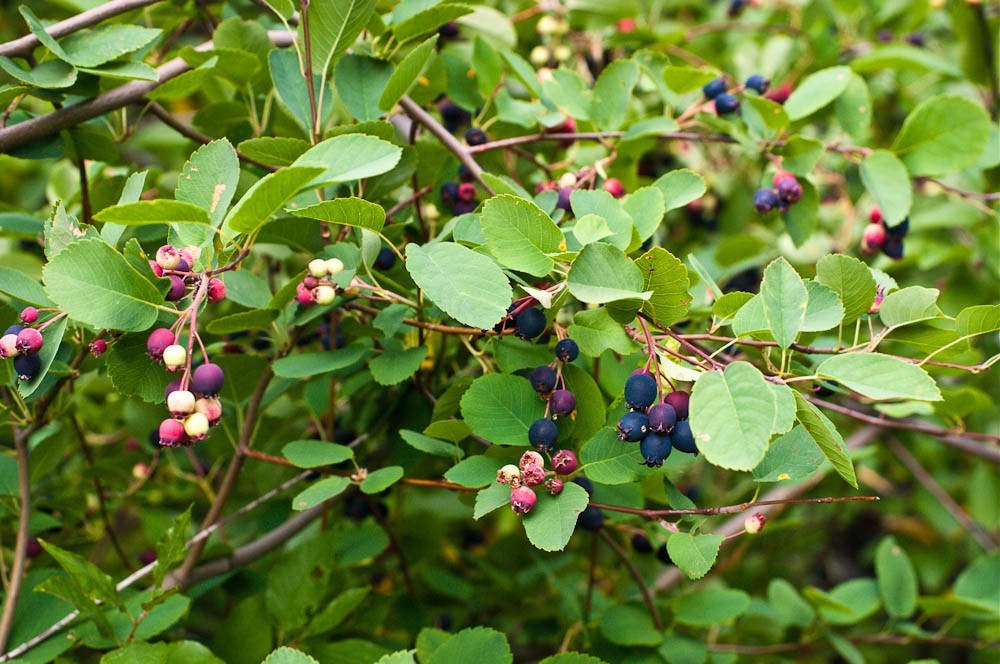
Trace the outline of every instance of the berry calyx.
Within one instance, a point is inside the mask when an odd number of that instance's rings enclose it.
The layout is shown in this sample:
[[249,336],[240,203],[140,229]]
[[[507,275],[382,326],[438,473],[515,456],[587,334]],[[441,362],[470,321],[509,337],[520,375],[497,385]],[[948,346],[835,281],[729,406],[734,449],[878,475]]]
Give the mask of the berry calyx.
[[658,403],[650,407],[647,414],[650,431],[661,434],[669,433],[675,427],[677,420],[677,414],[675,409],[668,403]]
[[38,317],[38,310],[32,306],[27,306],[20,313],[19,318],[24,325],[29,325],[37,321]]
[[755,193],[753,197],[753,204],[758,214],[765,215],[780,205],[779,195],[772,189],[768,188],[760,188]]
[[557,381],[557,375],[554,369],[546,364],[535,368],[532,372],[529,379],[534,390],[541,395],[547,395],[553,391]]
[[517,314],[514,319],[515,327],[515,333],[522,338],[526,339],[532,339],[538,337],[545,329],[547,322],[545,315],[541,310],[532,307],[524,310]]
[[542,449],[550,449],[554,444],[558,436],[558,429],[555,423],[546,418],[542,418],[535,421],[529,426],[528,437],[530,443],[537,448]]
[[734,96],[727,93],[722,93],[714,98],[714,103],[717,115],[722,115],[738,113],[740,108],[740,101]]
[[634,410],[645,411],[655,400],[657,396],[657,384],[655,379],[651,375],[643,373],[631,375],[626,381],[624,389],[624,396],[627,406]]
[[23,381],[28,381],[34,378],[41,370],[41,359],[37,354],[27,355],[22,354],[14,358],[13,365],[14,371],[18,378]]
[[466,130],[465,137],[466,143],[471,146],[477,146],[486,143],[488,139],[486,132],[480,128],[476,127]]
[[193,372],[190,385],[193,391],[205,396],[213,396],[219,393],[224,383],[224,372],[218,365],[211,363],[207,363],[199,366]]
[[210,427],[208,419],[203,413],[196,412],[187,416],[183,422],[183,427],[185,434],[193,441],[203,440],[207,435]]
[[646,415],[640,412],[631,411],[625,414],[620,420],[617,427],[619,441],[638,442],[643,439],[649,430],[649,420]]
[[165,348],[162,353],[163,362],[168,371],[176,371],[185,365],[187,357],[186,349],[182,345],[173,344]]
[[182,259],[180,252],[173,245],[165,245],[160,247],[157,251],[155,260],[157,265],[164,270],[174,270],[178,268]]
[[762,95],[766,92],[770,85],[770,80],[760,74],[753,74],[748,77],[745,83],[745,87],[756,91],[757,93]]
[[101,356],[107,350],[108,346],[107,342],[101,339],[97,339],[89,344],[89,349],[92,356],[96,358]]
[[511,492],[510,504],[512,509],[516,514],[521,515],[526,514],[532,510],[537,502],[537,498],[535,492],[531,489],[525,486],[520,486]]
[[688,420],[677,422],[669,436],[672,447],[677,449],[682,452],[690,454],[697,454],[698,450],[693,433]]
[[167,397],[167,407],[173,417],[177,418],[181,418],[190,414],[195,410],[196,399],[194,394],[187,390],[182,390],[178,389],[170,393]]
[[670,405],[674,408],[678,420],[686,420],[689,412],[689,407],[690,393],[678,390],[667,394],[664,398],[664,402]]
[[223,281],[217,278],[211,278],[207,288],[207,298],[210,303],[218,303],[225,299],[226,293],[226,287]]
[[15,358],[21,354],[17,347],[17,334],[5,334],[0,339],[0,359]]
[[569,450],[560,450],[553,456],[552,461],[553,470],[560,475],[568,475],[574,472],[578,467],[578,460],[575,454]]
[[158,361],[162,360],[165,349],[173,344],[176,339],[174,334],[168,328],[159,328],[150,333],[147,342],[147,352],[151,359]]
[[662,466],[663,462],[670,454],[672,447],[670,438],[664,435],[653,433],[648,433],[640,443],[640,453],[643,459],[643,463],[649,467],[657,467]]
[[521,479],[522,485],[530,487],[539,485],[543,483],[545,476],[545,472],[543,467],[531,465],[522,470],[522,475]]
[[336,297],[336,291],[333,287],[326,285],[320,285],[311,291],[311,299],[317,304],[326,306],[333,303]]
[[747,517],[744,523],[744,530],[749,534],[757,534],[762,530],[766,522],[766,518],[762,513],[758,512]]
[[625,187],[619,179],[615,178],[609,178],[604,181],[602,186],[604,190],[609,193],[615,198],[622,198],[625,194]]
[[579,355],[579,348],[577,343],[571,339],[566,338],[559,341],[555,347],[555,354],[558,359],[563,362],[573,362]]
[[547,491],[553,496],[557,495],[561,493],[563,489],[563,481],[558,478],[550,478],[545,481],[544,485]]
[[221,403],[218,399],[210,397],[204,397],[197,400],[194,407],[195,411],[204,414],[208,420],[211,427],[216,426],[221,419],[222,413],[222,407]]
[[716,99],[721,94],[725,93],[727,89],[726,81],[724,77],[718,77],[703,86],[702,91],[704,96],[708,99]]
[[43,347],[44,340],[40,332],[34,328],[25,328],[17,333],[16,341],[17,350],[26,355],[34,355]]
[[176,275],[170,275],[170,287],[165,297],[166,301],[176,302],[182,299],[186,292],[186,286],[183,278]]
[[530,467],[544,467],[544,458],[537,451],[525,451],[519,461],[519,468],[523,471]]
[[576,404],[575,396],[568,390],[562,389],[560,390],[555,390],[550,397],[549,402],[550,409],[554,417],[568,416],[575,410]]
[[170,447],[175,447],[187,444],[187,437],[183,423],[174,419],[166,419],[161,422],[158,433],[159,437],[158,441],[161,446]]

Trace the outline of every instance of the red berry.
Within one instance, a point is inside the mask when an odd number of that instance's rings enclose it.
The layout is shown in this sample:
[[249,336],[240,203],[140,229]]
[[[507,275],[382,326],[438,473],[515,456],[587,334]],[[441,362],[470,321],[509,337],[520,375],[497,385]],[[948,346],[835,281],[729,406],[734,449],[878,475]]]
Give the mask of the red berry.
[[157,262],[153,260],[149,260],[150,267],[154,274],[158,277],[163,277],[163,269]]
[[296,294],[295,299],[300,305],[307,306],[313,304],[313,299],[311,290],[302,283],[300,282],[296,287]]
[[878,206],[874,206],[871,210],[869,214],[869,221],[874,224],[881,224],[883,221],[883,217],[880,209]]
[[167,447],[174,447],[187,445],[189,442],[184,425],[181,421],[170,418],[162,421],[159,427],[159,445]]
[[465,182],[460,185],[458,189],[458,196],[460,200],[470,202],[475,200],[477,192],[475,185],[470,182]]
[[89,349],[91,353],[95,358],[100,356],[106,351],[108,346],[107,342],[101,339],[97,339],[89,345]]
[[175,343],[175,335],[168,328],[160,328],[153,331],[149,336],[147,342],[147,350],[148,354],[154,361],[162,361],[164,350]]
[[550,494],[554,496],[559,494],[563,489],[563,481],[558,478],[551,478],[546,480],[544,484],[546,489]]
[[523,515],[531,511],[537,502],[537,498],[533,490],[525,486],[520,486],[511,492],[510,504],[513,510],[516,514]]
[[634,32],[636,28],[636,24],[634,19],[630,18],[624,18],[618,21],[617,27],[619,32],[624,33],[629,33]]
[[783,104],[789,97],[792,91],[792,86],[786,83],[769,91],[765,96],[766,99],[773,101],[779,104]]
[[686,392],[678,390],[670,393],[665,396],[663,401],[672,406],[676,414],[677,420],[683,420],[687,419],[689,412],[689,405],[690,395]]
[[620,198],[625,195],[625,189],[621,181],[616,178],[609,178],[603,182],[603,187],[604,191],[608,192],[615,198]]
[[26,325],[29,325],[37,321],[38,317],[38,311],[35,307],[29,306],[20,311],[20,321]]
[[32,355],[37,353],[41,348],[44,342],[42,335],[36,328],[23,328],[17,335],[17,342],[16,344],[17,350],[26,355]]
[[226,288],[224,282],[217,278],[211,278],[208,285],[207,292],[208,301],[214,304],[222,301],[226,295]]
[[862,238],[861,245],[861,252],[868,255],[873,255],[877,253],[885,243],[887,236],[887,232],[884,226],[880,224],[870,224],[865,227]]

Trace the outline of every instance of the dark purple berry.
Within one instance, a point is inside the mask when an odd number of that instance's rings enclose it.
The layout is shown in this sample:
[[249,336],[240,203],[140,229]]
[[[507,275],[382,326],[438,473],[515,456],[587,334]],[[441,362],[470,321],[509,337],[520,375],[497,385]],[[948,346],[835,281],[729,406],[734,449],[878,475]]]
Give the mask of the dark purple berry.
[[167,301],[175,302],[178,301],[184,297],[186,290],[184,279],[176,275],[172,275],[169,277],[170,281],[170,287],[165,297]]
[[16,335],[20,333],[24,328],[23,326],[19,325],[12,325],[6,329],[3,336],[10,334]]
[[648,433],[642,440],[640,444],[640,453],[643,459],[643,463],[649,467],[657,467],[662,466],[663,462],[669,455],[671,451],[671,442],[669,436],[653,433]]
[[715,99],[721,94],[725,93],[727,89],[726,79],[723,77],[717,77],[701,88],[704,95],[707,99]]
[[570,213],[572,212],[571,201],[571,196],[573,192],[573,189],[569,187],[563,187],[558,190],[558,194],[556,207]]
[[452,208],[459,199],[459,184],[453,181],[448,181],[441,186],[440,195],[443,203]]
[[34,378],[41,370],[41,358],[36,354],[27,355],[23,354],[14,358],[13,363],[14,370],[19,379],[23,381],[28,381]]
[[466,143],[471,146],[477,146],[486,143],[488,139],[487,134],[480,128],[474,127],[466,130],[465,137]]
[[26,355],[34,355],[43,347],[44,340],[40,332],[34,328],[23,328],[17,335],[17,339],[16,346],[17,350]]
[[652,545],[648,537],[643,533],[635,533],[631,539],[632,549],[638,553],[645,554],[652,553],[653,551]]
[[153,331],[149,336],[147,342],[147,350],[148,354],[153,360],[158,361],[162,360],[164,350],[175,343],[175,335],[168,328],[160,328]]
[[688,420],[677,422],[669,436],[669,439],[672,447],[677,449],[682,452],[690,454],[697,454],[698,450],[693,433]]
[[905,217],[903,221],[893,226],[886,226],[883,219],[882,223],[885,228],[888,236],[902,238],[908,234],[910,223],[909,217]]
[[43,548],[40,542],[37,538],[32,538],[28,540],[26,548],[26,554],[28,558],[35,558],[43,552]]
[[894,260],[898,260],[903,257],[904,251],[903,238],[896,236],[888,236],[882,247],[883,253],[888,257]]
[[37,321],[38,317],[38,310],[32,306],[28,306],[22,310],[19,316],[22,323],[29,325]]
[[571,339],[566,338],[559,341],[555,347],[555,354],[558,359],[563,362],[573,362],[579,355],[579,349],[577,343]]
[[373,267],[378,270],[385,271],[390,269],[396,264],[396,253],[387,247],[383,247],[379,252],[373,264]]
[[457,172],[458,177],[461,182],[471,182],[475,179],[474,176],[469,168],[463,164],[458,167]]
[[740,107],[740,103],[738,99],[732,95],[727,93],[720,93],[714,100],[716,111],[718,115],[723,115],[737,113]]
[[659,403],[650,407],[647,413],[650,431],[661,434],[669,433],[674,428],[677,421],[677,414],[674,408],[668,403]]
[[576,400],[574,394],[568,390],[562,389],[553,392],[549,399],[549,405],[553,416],[558,417],[568,416],[576,409]]
[[535,421],[529,426],[528,437],[530,443],[537,448],[548,450],[554,445],[558,436],[558,428],[554,422],[546,418],[542,418]]
[[554,369],[546,364],[535,368],[530,375],[530,381],[535,391],[542,395],[546,395],[552,392],[556,384],[557,379],[557,375]]
[[514,319],[517,335],[525,339],[532,339],[540,335],[545,329],[547,322],[545,315],[541,310],[532,307],[524,310],[517,314]]
[[454,207],[454,211],[456,215],[471,214],[478,206],[475,200],[469,201],[459,200]]
[[624,389],[624,396],[626,403],[631,409],[636,410],[645,411],[655,400],[657,396],[657,384],[655,379],[651,375],[643,373],[638,373],[630,376],[626,382]]
[[578,516],[578,525],[586,530],[595,531],[602,527],[605,518],[602,510],[593,506],[589,506]]
[[664,402],[670,405],[674,408],[676,414],[677,420],[686,420],[689,412],[689,407],[690,393],[678,390],[667,394],[664,398]]
[[770,85],[770,80],[760,74],[753,74],[746,79],[745,88],[754,90],[762,95],[766,92]]
[[665,565],[673,565],[673,562],[669,554],[666,544],[662,544],[656,551],[656,555],[657,559]]
[[180,379],[169,382],[165,389],[165,399],[169,398],[170,394],[176,391],[181,389],[181,381]]
[[552,461],[553,470],[560,475],[568,475],[574,472],[578,467],[578,460],[575,454],[569,450],[561,450],[553,456]]
[[906,37],[906,41],[910,44],[917,47],[921,47],[925,46],[925,39],[922,33],[918,32],[913,32]]
[[802,189],[801,185],[795,177],[790,175],[779,180],[776,186],[778,195],[781,200],[788,204],[793,204],[800,200],[802,196]]
[[195,369],[192,375],[191,382],[191,390],[200,394],[205,395],[213,396],[219,393],[224,383],[224,372],[217,364],[208,363],[200,366]]
[[768,188],[760,188],[755,193],[753,197],[753,204],[758,214],[765,215],[780,205],[779,195],[772,189]]
[[157,560],[157,556],[155,551],[151,549],[147,549],[142,551],[139,555],[139,562],[144,566],[149,565],[153,563]]
[[649,421],[646,415],[640,412],[633,411],[627,413],[622,417],[617,426],[618,436],[619,440],[630,442],[639,442],[645,437],[649,430]]
[[471,119],[471,114],[454,103],[450,101],[446,101],[439,106],[443,123],[449,132],[453,133],[462,125],[468,123]]
[[594,490],[592,482],[587,478],[582,476],[578,476],[573,478],[572,482],[578,485],[582,488],[587,492],[588,496],[593,496],[593,492]]

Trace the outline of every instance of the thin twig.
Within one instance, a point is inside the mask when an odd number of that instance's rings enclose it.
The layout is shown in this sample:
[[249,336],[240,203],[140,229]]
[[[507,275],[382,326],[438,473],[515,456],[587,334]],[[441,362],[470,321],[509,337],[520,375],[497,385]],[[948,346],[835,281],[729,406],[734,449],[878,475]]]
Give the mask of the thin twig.
[[[152,102],[148,104],[149,110],[166,125],[183,136],[193,141],[204,145],[213,141],[214,139],[183,123],[177,119],[168,111],[163,106],[156,102]],[[237,149],[236,152],[237,156],[240,160],[258,167],[269,172],[274,172],[278,168],[263,163],[247,156]]]
[[30,522],[31,500],[28,440],[31,430],[16,427],[14,432],[19,490],[19,507],[18,526],[9,585],[0,623],[0,652],[6,648],[13,625],[14,614],[23,579],[27,556],[27,546],[30,533]]
[[830,497],[803,499],[781,499],[750,501],[733,505],[711,508],[653,510],[610,505],[592,502],[591,505],[598,508],[653,518],[665,516],[700,515],[717,515],[737,513],[761,506],[801,504],[812,504],[866,501],[880,501],[879,496],[849,496],[847,497]]
[[640,571],[636,566],[627,553],[604,528],[600,528],[597,532],[616,554],[629,571],[631,575],[639,587],[653,622],[656,629],[662,631],[663,627],[662,617],[652,592],[644,580]]

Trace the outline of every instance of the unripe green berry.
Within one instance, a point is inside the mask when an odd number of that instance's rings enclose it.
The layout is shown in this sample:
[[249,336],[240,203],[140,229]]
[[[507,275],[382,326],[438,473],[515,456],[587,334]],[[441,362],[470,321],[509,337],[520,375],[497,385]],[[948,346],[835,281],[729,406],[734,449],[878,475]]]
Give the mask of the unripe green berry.
[[308,265],[308,270],[310,275],[316,278],[320,278],[324,277],[328,274],[328,270],[326,261],[322,259],[313,259]]
[[168,371],[176,371],[186,364],[186,349],[182,346],[177,344],[173,344],[164,349],[163,354],[163,362]]
[[194,394],[187,390],[177,390],[170,393],[167,398],[167,405],[168,409],[174,417],[182,417],[191,414],[195,409],[196,400]]
[[329,275],[333,275],[337,274],[341,272],[345,269],[344,263],[338,258],[330,258],[325,261],[326,269]]
[[195,441],[203,439],[207,436],[210,426],[208,419],[203,413],[196,412],[189,415],[183,422],[185,434],[190,438]]
[[312,292],[313,301],[320,305],[328,305],[332,303],[337,295],[335,289],[330,286],[324,285],[318,285]]

